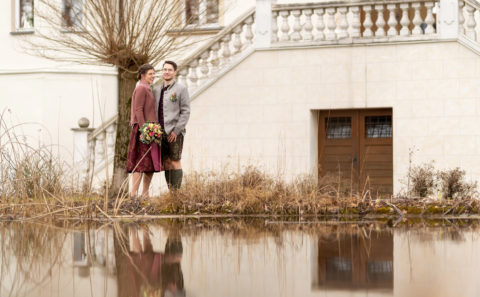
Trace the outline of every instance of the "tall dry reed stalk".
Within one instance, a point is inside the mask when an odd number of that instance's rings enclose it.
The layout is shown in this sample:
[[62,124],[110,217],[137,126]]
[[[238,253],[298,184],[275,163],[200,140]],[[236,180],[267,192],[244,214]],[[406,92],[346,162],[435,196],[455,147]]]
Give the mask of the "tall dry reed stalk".
[[14,125],[8,126],[5,120],[5,110],[0,116],[0,195],[2,203],[6,203],[12,200],[26,200],[24,199],[42,200],[46,197],[64,197],[72,194],[72,186],[68,179],[68,170],[66,164],[61,161],[54,153],[51,146],[42,146],[35,148],[27,141],[26,137],[18,133],[24,124]]

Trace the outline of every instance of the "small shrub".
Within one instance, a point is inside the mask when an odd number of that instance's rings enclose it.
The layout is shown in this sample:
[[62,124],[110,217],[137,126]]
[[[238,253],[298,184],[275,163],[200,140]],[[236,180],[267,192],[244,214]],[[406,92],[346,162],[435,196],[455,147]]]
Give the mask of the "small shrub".
[[445,199],[464,198],[470,198],[476,193],[477,187],[477,182],[470,183],[465,180],[465,176],[466,172],[458,167],[450,170],[440,171],[436,174],[439,181],[439,185]]
[[426,197],[432,193],[435,188],[436,184],[435,180],[436,174],[432,161],[431,163],[426,163],[421,165],[415,166],[410,169],[409,176],[411,184],[411,194],[421,197]]

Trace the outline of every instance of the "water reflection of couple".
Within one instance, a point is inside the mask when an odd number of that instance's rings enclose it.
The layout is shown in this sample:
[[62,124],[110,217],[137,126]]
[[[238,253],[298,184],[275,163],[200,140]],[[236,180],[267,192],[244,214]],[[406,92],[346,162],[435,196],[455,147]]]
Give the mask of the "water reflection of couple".
[[149,297],[164,297],[185,296],[184,282],[181,267],[181,262],[183,251],[181,240],[178,232],[171,232],[168,237],[164,252],[154,252],[148,231],[143,230],[143,250],[140,240],[139,232],[135,227],[130,230],[131,247],[130,251],[119,260],[127,262],[122,267],[126,269],[126,272],[119,271],[119,296],[126,297],[148,296]]

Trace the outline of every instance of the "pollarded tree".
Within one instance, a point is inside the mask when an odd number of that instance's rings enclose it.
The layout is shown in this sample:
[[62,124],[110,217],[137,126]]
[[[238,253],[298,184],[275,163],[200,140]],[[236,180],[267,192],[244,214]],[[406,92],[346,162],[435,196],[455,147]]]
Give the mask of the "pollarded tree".
[[114,171],[112,186],[114,190],[118,190],[126,176],[125,171],[129,137],[129,120],[131,96],[136,84],[136,73],[139,66],[147,62],[153,65],[157,65],[167,57],[184,49],[193,43],[184,35],[171,33],[183,31],[182,24],[190,23],[183,20],[183,1],[177,0],[37,0],[35,7],[36,36],[29,40],[29,50],[40,56],[59,61],[71,61],[83,64],[90,64],[113,65],[118,69],[118,84],[119,88],[117,132],[115,144]]

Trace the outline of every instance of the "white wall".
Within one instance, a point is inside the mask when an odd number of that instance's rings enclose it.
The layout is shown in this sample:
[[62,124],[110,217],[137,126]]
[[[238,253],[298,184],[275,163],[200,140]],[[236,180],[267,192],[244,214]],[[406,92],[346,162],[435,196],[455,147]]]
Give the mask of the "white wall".
[[477,129],[480,125],[480,57],[456,42],[437,42],[435,43],[376,45],[257,51],[241,63],[192,101],[191,118],[188,125],[183,164],[190,170],[222,169],[225,164],[234,169],[249,164],[263,168],[272,173],[285,173],[287,177],[310,172],[315,165],[314,154],[316,141],[311,122],[312,110],[352,108],[393,108],[394,192],[399,192],[403,186],[399,181],[406,176],[410,148],[415,149],[413,160],[414,164],[435,160],[437,169],[459,166],[467,171],[469,178],[480,180],[480,137]]
[[10,110],[5,117],[6,121],[13,124],[32,122],[37,124],[22,125],[16,132],[20,135],[27,134],[27,141],[34,146],[40,145],[52,145],[61,153],[61,157],[68,162],[72,162],[73,142],[73,132],[69,129],[78,127],[77,123],[79,118],[86,117],[90,120],[90,127],[96,127],[101,123],[102,117],[106,120],[117,113],[117,107],[118,89],[115,69],[111,67],[91,66],[55,62],[34,56],[25,50],[25,44],[22,40],[33,38],[33,34],[15,35],[11,34],[11,5],[13,1],[0,1],[0,68],[0,112]]

